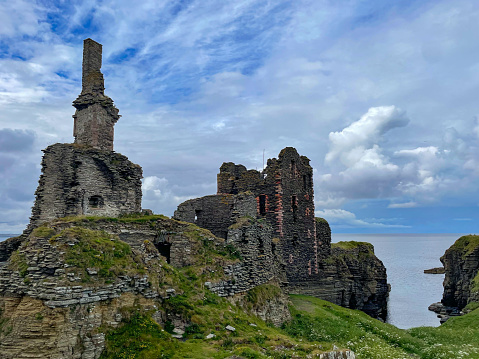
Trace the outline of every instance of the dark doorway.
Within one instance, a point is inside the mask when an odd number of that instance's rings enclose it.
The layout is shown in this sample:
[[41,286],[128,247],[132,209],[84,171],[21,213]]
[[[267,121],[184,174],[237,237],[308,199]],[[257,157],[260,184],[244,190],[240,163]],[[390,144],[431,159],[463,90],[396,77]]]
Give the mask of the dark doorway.
[[171,248],[171,243],[165,242],[161,242],[157,244],[156,243],[156,248],[157,248],[161,256],[165,257],[168,264],[169,262],[170,264]]

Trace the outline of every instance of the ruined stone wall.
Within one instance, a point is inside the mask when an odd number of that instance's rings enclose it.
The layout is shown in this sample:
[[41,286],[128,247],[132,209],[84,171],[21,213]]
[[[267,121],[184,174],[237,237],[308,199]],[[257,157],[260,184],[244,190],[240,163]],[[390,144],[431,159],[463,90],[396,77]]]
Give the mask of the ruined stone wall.
[[142,169],[128,160],[125,156],[112,152],[99,151],[92,148],[84,148],[70,144],[56,144],[45,148],[42,163],[42,173],[36,193],[36,200],[33,208],[30,227],[34,227],[45,221],[66,216],[79,215],[102,216],[116,217],[122,214],[140,212],[142,195],[141,188]]
[[318,249],[318,261],[326,258],[331,255],[331,230],[329,224],[325,219],[316,217],[315,219],[316,227],[316,234]]
[[317,256],[316,227],[314,217],[314,199],[312,171],[308,158],[299,155],[295,149],[289,146],[281,151],[277,159],[269,159],[263,174],[253,170],[247,171],[244,166],[231,163],[224,163],[221,167],[218,176],[218,193],[233,193],[246,190],[253,192],[256,198],[257,204],[256,214],[258,218],[264,218],[274,229],[273,237],[279,239],[278,248],[287,267],[288,281],[293,282],[304,281],[317,272]]
[[256,201],[254,196],[250,191],[236,195],[230,194],[212,195],[186,201],[179,205],[174,214],[174,219],[196,224],[200,227],[210,230],[216,236],[226,239],[228,232],[228,228],[235,223],[238,218],[246,216],[256,217]]
[[252,191],[254,192],[263,182],[263,178],[260,172],[253,170],[247,170],[245,166],[241,165],[237,165],[231,162],[221,164],[220,172],[217,176],[217,194],[237,194],[241,192]]
[[221,296],[231,296],[239,293],[243,293],[255,287],[272,281],[281,285],[286,285],[287,281],[285,273],[285,266],[277,250],[272,237],[272,228],[264,222],[243,217],[238,220],[238,222],[231,226],[228,232],[226,244],[231,244],[238,250],[241,256],[241,261],[235,264],[231,264],[225,268],[225,274],[230,277],[222,282],[208,284],[209,289]]

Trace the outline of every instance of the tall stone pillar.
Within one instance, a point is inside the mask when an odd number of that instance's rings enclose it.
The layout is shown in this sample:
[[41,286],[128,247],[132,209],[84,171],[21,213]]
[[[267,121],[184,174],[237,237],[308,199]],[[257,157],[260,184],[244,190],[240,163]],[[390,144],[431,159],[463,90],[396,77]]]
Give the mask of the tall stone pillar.
[[104,80],[101,72],[102,56],[102,45],[91,39],[84,39],[82,75],[82,91],[78,98],[72,103],[76,110],[74,117],[74,129],[73,133],[76,144],[82,145],[108,151],[113,151],[114,129],[114,125],[119,119],[118,109],[114,105],[112,99],[104,94]]

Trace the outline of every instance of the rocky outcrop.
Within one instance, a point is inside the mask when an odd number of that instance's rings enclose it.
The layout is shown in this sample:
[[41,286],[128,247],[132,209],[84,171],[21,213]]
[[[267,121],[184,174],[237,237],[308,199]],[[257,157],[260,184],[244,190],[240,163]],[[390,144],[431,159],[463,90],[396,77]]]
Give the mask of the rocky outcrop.
[[443,263],[445,270],[444,290],[442,302],[445,306],[454,307],[461,309],[471,302],[479,302],[479,236],[473,235],[468,235],[460,238],[449,248],[441,258],[441,262]]
[[[248,239],[239,251],[222,239],[214,236],[210,232],[187,223],[171,220],[163,216],[140,216],[117,218],[73,218],[61,219],[35,229],[0,267],[0,359],[23,358],[78,358],[97,359],[105,347],[105,332],[100,328],[113,328],[119,325],[125,312],[133,307],[149,312],[158,323],[164,324],[167,320],[187,326],[188,320],[179,313],[165,305],[169,299],[184,293],[184,284],[178,283],[178,274],[166,263],[176,264],[176,268],[187,267],[198,282],[196,290],[202,299],[208,289],[235,302],[247,295],[247,291],[266,283],[281,294],[257,304],[252,312],[278,326],[290,317],[286,296],[275,283],[274,265],[270,242],[261,247],[255,235],[262,233],[254,222],[240,223],[232,229],[232,236]],[[263,262],[249,263],[263,250],[269,251]],[[265,234],[271,230],[264,226]]]
[[291,292],[314,296],[351,309],[359,309],[376,318],[386,319],[387,313],[387,300],[390,288],[387,282],[386,269],[383,264],[374,254],[374,248],[371,244],[363,242],[341,242],[332,244],[331,255],[319,262],[319,275],[305,286],[292,288]]

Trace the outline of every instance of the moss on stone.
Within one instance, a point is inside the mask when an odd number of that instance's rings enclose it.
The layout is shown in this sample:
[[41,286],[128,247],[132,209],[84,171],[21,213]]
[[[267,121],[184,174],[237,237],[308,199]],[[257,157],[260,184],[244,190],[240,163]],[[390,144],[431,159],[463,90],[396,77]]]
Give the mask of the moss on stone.
[[251,224],[253,220],[251,217],[245,216],[237,219],[237,221],[228,228],[231,229],[238,229],[247,226]]
[[19,272],[20,276],[25,277],[27,273],[28,263],[27,263],[25,254],[21,253],[17,250],[17,251],[13,252],[9,260],[9,263],[8,268],[12,270],[17,271]]
[[34,237],[49,239],[53,236],[55,235],[55,231],[53,228],[45,226],[40,226],[42,227],[38,227],[33,230],[31,235]]

